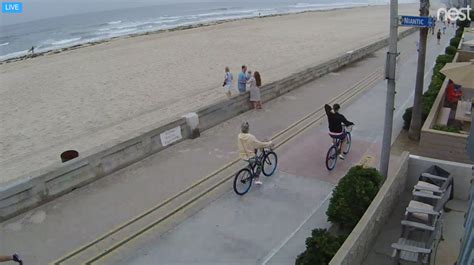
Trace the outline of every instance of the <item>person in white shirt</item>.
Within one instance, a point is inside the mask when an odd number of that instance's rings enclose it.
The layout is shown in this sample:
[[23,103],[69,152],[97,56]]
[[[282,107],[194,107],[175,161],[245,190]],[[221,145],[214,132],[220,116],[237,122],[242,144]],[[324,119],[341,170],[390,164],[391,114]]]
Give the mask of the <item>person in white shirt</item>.
[[231,96],[231,91],[233,78],[232,73],[230,73],[229,67],[225,67],[225,77],[223,85],[224,89],[225,92],[228,98],[232,97]]

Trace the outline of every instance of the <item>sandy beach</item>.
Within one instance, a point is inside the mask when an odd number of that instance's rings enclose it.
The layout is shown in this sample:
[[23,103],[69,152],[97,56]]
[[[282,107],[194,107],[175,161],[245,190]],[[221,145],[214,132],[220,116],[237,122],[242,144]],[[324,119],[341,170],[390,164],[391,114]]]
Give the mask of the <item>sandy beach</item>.
[[[224,98],[222,84],[225,66],[229,66],[236,80],[241,64],[247,64],[251,70],[259,70],[265,84],[388,36],[389,6],[366,7],[241,20],[205,27],[120,39],[78,49],[0,65],[0,121],[1,125],[0,136],[0,184],[32,171],[58,162],[61,151],[72,148],[81,153],[150,125],[155,124]],[[400,5],[398,13],[409,15],[417,14],[418,5]]]

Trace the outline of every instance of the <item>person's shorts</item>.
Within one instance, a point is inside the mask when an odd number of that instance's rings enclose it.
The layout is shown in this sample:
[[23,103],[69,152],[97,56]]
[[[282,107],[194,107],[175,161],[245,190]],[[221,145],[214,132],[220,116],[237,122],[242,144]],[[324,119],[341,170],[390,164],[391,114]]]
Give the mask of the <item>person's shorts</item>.
[[224,87],[224,91],[227,93],[231,91],[231,85],[230,84],[226,84]]
[[332,138],[337,139],[344,140],[345,138],[345,133],[341,132],[343,133],[335,133],[329,132],[329,134]]

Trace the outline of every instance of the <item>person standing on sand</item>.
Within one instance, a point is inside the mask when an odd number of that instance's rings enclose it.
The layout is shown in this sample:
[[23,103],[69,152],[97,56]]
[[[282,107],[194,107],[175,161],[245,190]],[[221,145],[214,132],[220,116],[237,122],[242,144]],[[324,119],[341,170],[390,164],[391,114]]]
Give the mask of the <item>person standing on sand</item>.
[[253,103],[254,109],[262,109],[261,98],[260,89],[261,83],[261,79],[260,75],[258,71],[255,71],[255,72],[251,78],[248,82],[250,93],[250,101]]
[[441,31],[442,30],[438,29],[437,36],[437,44],[440,45],[441,35]]
[[238,79],[238,89],[241,94],[245,93],[246,91],[246,86],[248,79],[246,72],[247,72],[247,67],[244,65],[242,65],[242,70],[239,74]]
[[225,67],[225,77],[223,85],[225,92],[228,98],[232,97],[231,96],[231,92],[233,77],[230,71],[229,67]]

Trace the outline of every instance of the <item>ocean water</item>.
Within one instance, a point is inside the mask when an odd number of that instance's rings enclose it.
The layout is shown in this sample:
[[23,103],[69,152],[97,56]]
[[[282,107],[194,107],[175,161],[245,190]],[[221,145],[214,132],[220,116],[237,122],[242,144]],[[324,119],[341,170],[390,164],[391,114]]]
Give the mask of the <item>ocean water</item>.
[[323,10],[388,3],[388,0],[304,0],[300,2],[292,0],[275,0],[271,1],[259,0],[252,1],[224,1],[197,3],[185,3],[165,4],[136,8],[122,9],[51,18],[10,25],[0,25],[0,60],[25,55],[30,47],[35,46],[35,52],[39,52],[68,47],[79,44],[107,39],[119,36],[154,31],[203,22],[254,17],[275,14],[281,14],[315,10]]

